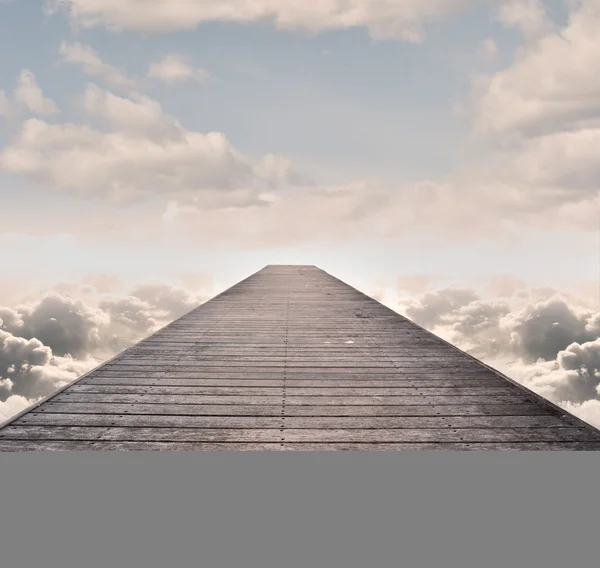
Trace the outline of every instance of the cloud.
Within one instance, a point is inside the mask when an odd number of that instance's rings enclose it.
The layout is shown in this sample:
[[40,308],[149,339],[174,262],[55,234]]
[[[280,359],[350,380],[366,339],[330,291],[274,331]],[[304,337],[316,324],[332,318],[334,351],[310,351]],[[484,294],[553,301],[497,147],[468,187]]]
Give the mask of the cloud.
[[288,160],[268,154],[261,160],[250,159],[233,147],[223,134],[215,132],[205,134],[187,130],[176,120],[164,112],[158,102],[137,93],[122,98],[90,84],[84,94],[84,108],[89,118],[101,123],[109,131],[96,129],[86,124],[52,124],[39,119],[25,120],[11,142],[0,153],[0,166],[10,173],[23,175],[43,185],[80,194],[125,201],[152,195],[174,195],[201,205],[205,202],[211,207],[260,205],[265,190],[274,189],[293,181],[295,175]]
[[161,197],[167,202],[163,226],[177,226],[190,234],[225,234],[225,239],[241,239],[255,244],[285,237],[288,242],[361,234],[398,236],[409,230],[426,227],[449,236],[463,238],[473,235],[490,235],[504,227],[505,222],[585,228],[597,227],[593,213],[597,192],[598,163],[595,131],[568,137],[529,139],[507,148],[503,147],[443,181],[430,181],[386,187],[373,180],[360,180],[336,187],[324,187],[298,173],[289,159],[269,153],[258,160],[241,154],[221,133],[201,133],[188,130],[178,120],[164,111],[159,102],[132,90],[122,97],[91,84],[84,90],[82,106],[89,123],[50,123],[41,119],[24,120],[7,146],[0,151],[0,167],[10,173],[19,174],[49,188],[121,202]]
[[[600,378],[600,315],[549,289],[519,290],[516,282],[511,282],[512,294],[508,301],[483,299],[475,290],[454,287],[430,291],[410,299],[398,310],[413,320],[445,338],[571,412],[599,426]],[[97,274],[84,286],[62,283],[35,300],[9,308],[0,306],[0,415],[7,417],[79,376],[113,354],[133,344],[162,326],[188,312],[209,297],[210,279],[193,280],[198,293],[192,294],[184,289],[156,283],[137,285],[127,294],[99,293],[93,282],[102,288],[106,283]],[[405,280],[409,285],[432,281],[428,275]]]
[[197,298],[192,295],[184,289],[166,286],[162,284],[156,283],[141,285],[136,287],[131,291],[132,296],[136,297],[145,302],[156,310],[158,317],[163,320],[173,320],[187,313],[197,305]]
[[124,349],[196,307],[209,296],[206,288],[193,295],[183,289],[161,284],[146,284],[135,287],[128,295],[100,294],[90,286],[84,287],[66,284],[60,284],[33,301],[10,308],[0,306],[0,415],[7,417],[81,375],[116,353]]
[[588,423],[596,425],[596,427],[600,427],[600,400],[594,399],[590,399],[580,404],[569,402],[562,403],[562,407],[569,412],[579,417]]
[[482,162],[473,162],[466,178],[466,185],[479,188],[480,202],[488,201],[488,206],[498,199],[497,208],[516,211],[553,211],[552,223],[568,224],[570,216],[572,226],[597,227],[597,222],[589,212],[597,208],[600,189],[600,76],[597,70],[597,62],[600,58],[600,13],[597,0],[583,0],[572,4],[567,23],[560,28],[549,21],[540,2],[526,1],[506,2],[500,8],[500,17],[506,23],[519,26],[526,32],[528,39],[507,67],[494,73],[476,76],[473,80],[469,103],[473,127],[472,136],[479,146],[487,150]]
[[93,362],[89,360],[76,361],[71,357],[55,357],[51,349],[35,338],[28,339],[14,335],[0,328],[0,402],[4,402],[9,398],[16,395],[31,399],[42,397],[77,377],[93,366]]
[[114,132],[155,141],[159,143],[164,140],[176,141],[181,140],[184,129],[178,121],[165,113],[159,103],[147,97],[137,93],[131,93],[128,98],[117,96],[94,85],[88,85],[84,95],[84,108],[86,113],[90,118],[95,119],[106,125]]
[[541,362],[528,366],[518,365],[515,370],[518,380],[540,394],[556,402],[571,405],[580,405],[596,401],[600,402],[600,339],[581,344],[573,343],[559,353],[554,361]]
[[478,295],[472,290],[466,289],[453,288],[426,293],[406,309],[407,316],[425,327],[431,328],[442,323],[448,315],[454,315],[455,311],[460,308],[478,300]]
[[584,343],[600,337],[600,315],[586,308],[570,303],[568,299],[551,289],[528,291],[525,295],[513,294],[509,300],[484,300],[475,290],[460,288],[445,288],[427,292],[406,304],[404,308],[406,315],[417,323],[429,329],[439,328],[445,330],[453,340],[460,343],[471,342],[480,354],[487,356],[505,355],[519,358],[526,363],[555,360],[559,353],[575,342]]
[[526,288],[526,284],[525,281],[512,275],[503,274],[491,277],[487,285],[487,291],[490,296],[506,298],[511,297],[520,291]]
[[36,81],[35,76],[30,70],[23,70],[19,76],[18,83],[13,95],[14,101],[24,106],[32,113],[44,116],[58,114],[60,111],[54,102],[49,98],[45,97],[42,91]]
[[423,39],[425,25],[482,2],[479,0],[357,0],[322,0],[318,2],[299,3],[295,0],[221,0],[217,1],[157,0],[150,2],[143,0],[47,0],[49,12],[65,11],[75,25],[86,28],[100,26],[105,27],[113,31],[132,30],[143,32],[163,33],[195,29],[201,22],[214,21],[243,23],[258,22],[270,22],[278,28],[288,30],[302,30],[315,33],[329,30],[366,27],[373,38],[391,38],[417,42]]
[[510,301],[484,300],[474,290],[446,288],[425,293],[406,302],[400,311],[417,323],[427,328],[566,409],[600,427],[598,404],[600,400],[600,314],[581,307],[582,303],[570,300],[552,290],[523,290],[519,293],[512,293]]
[[86,74],[93,77],[97,77],[110,84],[119,87],[135,89],[137,85],[137,81],[129,77],[121,70],[111,65],[104,63],[93,49],[89,46],[78,43],[73,43],[63,42],[60,47],[60,53],[66,62],[80,66]]
[[513,336],[511,340],[511,344],[514,350],[521,355],[526,362],[533,362],[540,359],[548,361],[555,359],[560,352],[566,349],[572,343],[577,342],[582,343],[594,340],[600,336],[600,315],[584,309],[577,309],[569,305],[565,300],[554,296],[546,301],[527,307],[512,318],[511,325]]
[[36,402],[36,399],[28,399],[19,395],[12,395],[2,402],[0,395],[0,422],[7,420]]
[[518,146],[517,151],[513,150],[504,156],[502,161],[505,165],[504,172],[499,179],[506,182],[511,179],[518,180],[527,187],[552,190],[554,188],[560,191],[550,191],[546,197],[562,204],[566,196],[570,200],[596,196],[600,186],[600,129],[585,128],[575,132],[557,133],[526,141]]
[[497,15],[499,21],[510,27],[515,27],[519,29],[527,39],[531,40],[539,37],[553,30],[554,26],[548,16],[544,5],[541,0],[507,0],[500,5]]
[[249,246],[271,246],[273,242],[287,244],[327,239],[350,239],[358,237],[393,238],[422,230],[459,242],[469,238],[490,238],[512,234],[514,227],[524,226],[546,228],[565,227],[597,231],[597,200],[592,191],[560,186],[552,188],[530,185],[519,182],[491,180],[491,172],[481,174],[457,175],[442,182],[433,181],[396,185],[385,185],[375,180],[360,180],[342,185],[329,187],[315,182],[310,186],[289,187],[285,191],[276,193],[267,206],[261,207],[207,209],[207,200],[197,201],[171,198],[163,216],[164,226],[174,228],[182,238],[216,238]]
[[19,307],[18,312],[18,321],[15,316],[6,322],[3,329],[22,338],[39,340],[55,354],[60,356],[71,355],[75,357],[83,357],[100,346],[100,330],[108,325],[109,321],[103,312],[86,306],[83,301],[62,296],[57,293],[51,293],[33,304]]
[[0,89],[0,117],[10,118],[12,115],[12,104],[4,91]]
[[172,85],[189,81],[204,82],[210,79],[210,74],[206,71],[202,69],[192,67],[183,56],[176,54],[171,54],[166,56],[160,61],[151,63],[146,76],[151,79],[157,79],[168,85]]
[[[600,26],[600,11],[596,0],[582,0],[571,12],[566,27],[557,30],[543,25],[543,32],[538,40],[525,46],[517,55],[513,63],[506,68],[491,75],[480,77],[475,83],[472,97],[475,110],[476,126],[481,131],[493,133],[514,133],[526,137],[600,127],[600,75],[597,71],[597,63],[600,57],[600,39],[597,32]],[[508,3],[505,7],[515,6],[522,3]]]
[[120,297],[108,297],[101,300],[98,306],[110,317],[111,327],[111,346],[115,338],[119,338],[123,332],[142,334],[147,334],[149,330],[154,330],[188,312],[198,305],[199,299],[183,289],[173,288],[160,284],[150,284],[137,287],[128,296]]
[[23,69],[20,74],[17,80],[17,84],[10,98],[4,90],[0,90],[0,116],[10,120],[17,119],[20,113],[23,109],[27,109],[30,113],[45,116],[49,116],[61,113],[56,104],[52,99],[45,97],[43,92],[37,83],[35,76],[30,70]]
[[492,38],[488,38],[483,41],[481,48],[481,54],[484,59],[490,61],[496,59],[498,52],[498,47],[496,42]]
[[116,274],[104,274],[101,273],[97,274],[89,274],[85,276],[82,281],[84,285],[90,286],[100,294],[113,294],[118,292],[122,289],[123,283],[121,279]]
[[429,274],[416,274],[398,278],[397,283],[397,288],[402,292],[406,292],[414,296],[421,294],[431,286],[432,282],[439,278],[439,275]]
[[136,287],[128,295],[98,294],[90,286],[60,284],[36,300],[13,308],[0,308],[0,316],[3,320],[2,329],[20,338],[38,340],[56,356],[71,356],[80,359],[90,355],[101,356],[119,349],[139,334],[147,333],[189,311],[199,303],[200,297],[189,293],[185,290],[161,284],[150,284]]
[[357,235],[389,235],[407,229],[401,224],[403,212],[393,209],[392,196],[388,190],[368,181],[360,181],[346,185],[330,187],[326,186],[295,187],[285,191],[283,195],[276,194],[265,207],[249,207],[245,209],[225,208],[213,211],[194,203],[171,202],[166,211],[163,220],[166,227],[173,227],[182,238],[218,238],[221,243],[234,242],[244,247],[272,247],[273,243],[282,244],[292,244],[325,239],[353,238]]

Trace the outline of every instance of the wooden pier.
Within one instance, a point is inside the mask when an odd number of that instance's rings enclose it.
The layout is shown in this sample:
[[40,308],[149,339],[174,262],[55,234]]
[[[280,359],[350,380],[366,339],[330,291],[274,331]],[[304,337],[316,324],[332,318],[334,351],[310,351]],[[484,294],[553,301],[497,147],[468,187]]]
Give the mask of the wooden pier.
[[271,264],[9,421],[0,430],[0,451],[49,450],[398,450],[433,449],[472,450],[600,450],[600,431],[564,411],[315,266],[283,266]]

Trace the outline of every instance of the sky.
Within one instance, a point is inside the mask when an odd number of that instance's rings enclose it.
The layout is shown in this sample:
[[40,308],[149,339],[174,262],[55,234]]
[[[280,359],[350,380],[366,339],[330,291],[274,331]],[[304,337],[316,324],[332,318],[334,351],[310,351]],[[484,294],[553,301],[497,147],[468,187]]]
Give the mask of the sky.
[[287,0],[0,0],[0,418],[6,418],[181,314],[268,264],[314,264],[402,313],[592,423],[600,422],[600,0],[324,0],[310,4]]

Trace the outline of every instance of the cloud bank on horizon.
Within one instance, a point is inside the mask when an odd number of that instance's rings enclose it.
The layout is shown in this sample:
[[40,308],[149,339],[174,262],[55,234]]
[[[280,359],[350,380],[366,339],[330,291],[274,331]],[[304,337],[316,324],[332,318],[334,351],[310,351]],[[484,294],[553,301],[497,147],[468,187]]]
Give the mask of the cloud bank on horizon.
[[[0,44],[11,57],[0,70],[0,193],[5,214],[0,225],[0,264],[11,268],[0,276],[0,292],[43,273],[46,281],[62,281],[90,271],[91,258],[96,272],[145,269],[138,282],[175,258],[187,269],[186,251],[198,246],[214,256],[202,267],[217,276],[249,255],[263,265],[307,247],[337,255],[353,242],[352,262],[364,267],[376,248],[386,251],[388,284],[400,275],[413,280],[402,307],[407,316],[465,348],[586,419],[598,421],[599,321],[597,310],[560,293],[559,275],[583,284],[597,271],[575,266],[573,258],[589,248],[590,234],[597,231],[600,183],[600,0],[327,0],[305,4],[292,0],[38,0],[0,2]],[[0,301],[0,406],[5,417],[188,309],[200,296],[165,284],[118,295],[78,286],[51,290],[24,302]],[[513,278],[485,297],[471,286],[427,288],[420,256],[447,270],[488,279],[503,260],[515,266]],[[546,292],[532,292],[529,283],[534,263],[545,263],[548,279]],[[54,256],[44,242],[67,243],[70,252]],[[299,261],[320,264],[318,257]]]
[[[600,312],[589,309],[581,300],[555,291],[523,288],[521,283],[513,283],[505,298],[483,298],[477,290],[453,287],[431,289],[417,295],[411,293],[411,287],[400,281],[393,296],[379,299],[414,321],[583,419],[600,427]],[[62,283],[38,297],[10,308],[0,308],[0,418],[6,419],[57,389],[212,297],[215,293],[207,287],[193,294],[183,288],[157,284],[138,285],[127,294],[100,292],[95,285],[70,285]]]
[[0,306],[0,420],[6,419],[69,382],[189,311],[208,299],[206,290],[193,294],[182,288],[153,283],[137,286],[125,295],[101,292],[93,285],[68,285],[63,283],[46,292],[36,299],[9,308]]

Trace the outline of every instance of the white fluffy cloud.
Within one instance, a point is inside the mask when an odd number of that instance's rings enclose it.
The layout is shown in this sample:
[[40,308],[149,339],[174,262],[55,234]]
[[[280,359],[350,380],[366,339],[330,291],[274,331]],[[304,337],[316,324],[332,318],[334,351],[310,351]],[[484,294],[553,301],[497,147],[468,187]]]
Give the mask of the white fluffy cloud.
[[12,308],[0,307],[0,418],[6,418],[94,367],[101,361],[122,350],[166,324],[191,310],[209,297],[207,289],[193,294],[183,289],[160,284],[149,284],[138,286],[125,296],[102,294],[74,285],[62,284],[33,301]]
[[10,418],[36,402],[36,399],[28,399],[20,395],[10,395],[4,402],[0,402],[0,423]]
[[518,372],[519,379],[525,384],[543,395],[558,402],[563,402],[580,405],[587,402],[594,401],[600,402],[600,338],[582,344],[574,342],[565,349],[559,352],[555,360],[548,362],[542,362],[529,366],[521,367]]
[[[30,70],[23,70],[18,79],[17,85],[13,93],[13,104],[19,105],[28,109],[31,113],[43,116],[57,114],[60,112],[57,106],[53,100],[45,96],[42,90],[37,83],[35,76]],[[9,102],[5,94],[2,93],[0,104],[8,114]]]
[[258,161],[250,159],[234,148],[222,133],[214,132],[204,134],[187,130],[175,119],[164,112],[158,102],[137,93],[122,98],[90,84],[84,94],[84,109],[91,120],[100,122],[105,129],[101,130],[85,124],[53,124],[36,118],[23,122],[14,138],[0,153],[0,166],[8,172],[26,176],[44,185],[77,193],[123,200],[133,199],[152,194],[179,195],[201,204],[205,201],[212,207],[261,204],[263,191],[276,189],[294,179],[295,175],[286,159],[269,155]]
[[587,213],[597,208],[600,190],[600,75],[597,68],[600,57],[600,3],[596,0],[583,0],[572,3],[567,23],[561,28],[551,23],[541,2],[537,0],[509,0],[499,9],[500,19],[507,24],[519,26],[528,38],[507,67],[492,74],[474,78],[471,95],[474,135],[487,142],[490,149],[480,172],[470,180],[481,188],[481,194],[495,192],[510,207],[529,211],[555,209],[563,223],[570,215],[573,225],[596,227],[598,223]]
[[413,42],[422,40],[424,25],[481,2],[482,0],[365,0],[321,0],[317,2],[299,2],[295,0],[153,0],[149,2],[145,0],[47,0],[50,12],[65,11],[76,25],[83,27],[103,26],[114,31],[129,29],[146,32],[169,32],[194,29],[204,21],[225,21],[241,23],[267,21],[281,29],[304,30],[315,32],[356,27],[366,27],[372,36],[378,38],[395,38]]
[[27,339],[10,333],[4,330],[4,326],[0,322],[0,404],[13,396],[21,396],[27,399],[34,399],[44,396],[53,390],[72,380],[94,365],[94,361],[90,359],[77,360],[69,356],[65,357],[54,356],[52,350],[36,338]]
[[9,119],[17,119],[24,109],[31,114],[36,114],[42,116],[49,116],[59,114],[60,110],[53,100],[45,96],[37,81],[33,72],[27,69],[23,69],[18,77],[16,86],[10,97],[5,91],[0,89],[0,116]]
[[600,74],[597,69],[600,56],[600,7],[597,0],[582,0],[572,11],[565,29],[556,30],[544,25],[543,33],[537,40],[527,45],[519,52],[511,65],[493,75],[479,78],[473,93],[477,125],[480,130],[497,133],[517,133],[523,136],[531,136],[600,126]]
[[93,77],[97,77],[114,86],[135,89],[137,84],[136,80],[128,76],[121,70],[116,67],[103,62],[96,52],[89,46],[77,42],[73,43],[63,42],[60,47],[59,51],[65,61],[71,64],[80,66],[86,74]]
[[168,85],[172,85],[189,81],[204,82],[210,79],[210,74],[206,71],[202,69],[193,67],[182,55],[176,54],[169,54],[159,61],[150,64],[147,74],[147,78],[160,80]]
[[133,93],[128,97],[120,97],[99,88],[94,85],[88,85],[84,95],[84,110],[89,117],[107,125],[112,132],[117,132],[122,135],[155,141],[159,143],[166,140],[176,141],[181,139],[184,129],[176,119],[166,114],[158,102],[140,94]]
[[532,40],[537,38],[553,30],[554,27],[547,14],[542,0],[507,0],[502,2],[498,10],[498,19],[506,25],[519,28],[527,39]]

